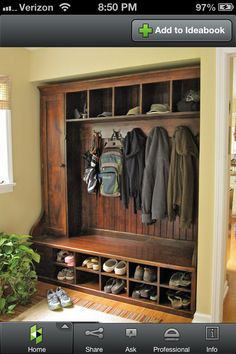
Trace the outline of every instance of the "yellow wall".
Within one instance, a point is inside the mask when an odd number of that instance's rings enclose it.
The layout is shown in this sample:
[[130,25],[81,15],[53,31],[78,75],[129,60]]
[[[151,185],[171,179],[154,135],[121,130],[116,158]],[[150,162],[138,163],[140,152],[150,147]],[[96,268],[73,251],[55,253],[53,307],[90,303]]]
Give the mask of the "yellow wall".
[[[201,121],[200,172],[199,227],[198,258],[198,272],[197,311],[209,315],[211,311],[211,292],[213,225],[214,197],[214,150],[215,138],[214,133],[215,121],[215,49],[211,48],[109,48],[49,48],[36,50],[30,53],[30,69],[29,78],[32,82],[41,81],[54,81],[63,80],[67,78],[97,76],[119,71],[131,71],[147,67],[161,67],[167,64],[172,65],[181,62],[193,63],[200,59],[201,63]],[[26,156],[30,154],[30,159],[23,158],[19,153],[14,157],[15,165],[20,165],[19,172],[25,177],[23,160],[27,164],[28,170],[34,168],[33,174],[27,175],[29,188],[23,189],[31,194],[28,199],[21,198],[21,204],[17,203],[12,211],[12,220],[8,218],[4,224],[5,230],[12,230],[12,221],[17,219],[15,232],[29,229],[32,224],[32,216],[40,207],[40,185],[38,175],[39,164],[38,137],[35,128],[39,124],[34,121],[37,114],[37,103],[31,120],[25,115],[26,123],[23,124],[27,130],[24,132],[29,142],[23,146],[29,146],[34,139],[35,144],[30,152],[25,149]],[[4,196],[5,203],[14,205],[16,194],[14,193]],[[16,142],[20,140],[21,130],[16,130],[13,126]],[[25,214],[25,219],[17,217],[20,211]],[[22,187],[19,180],[17,189]],[[0,202],[0,209],[5,204]],[[19,65],[18,70],[20,75],[21,69]],[[15,174],[17,179],[17,168]]]
[[12,128],[13,150],[13,164],[14,180],[16,184],[13,192],[5,194],[0,193],[0,231],[24,233],[29,232],[29,228],[38,216],[40,211],[40,177],[39,154],[39,131],[38,108],[38,102],[36,98],[37,91],[29,81],[29,64],[30,56],[28,51],[24,49],[14,49],[0,48],[0,75],[9,75],[12,81]]

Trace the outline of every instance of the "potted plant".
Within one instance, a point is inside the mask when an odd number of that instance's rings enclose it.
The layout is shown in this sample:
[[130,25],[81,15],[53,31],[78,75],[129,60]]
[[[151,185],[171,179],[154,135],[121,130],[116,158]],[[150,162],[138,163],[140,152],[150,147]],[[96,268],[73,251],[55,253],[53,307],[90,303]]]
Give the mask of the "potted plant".
[[32,243],[29,240],[31,236],[27,235],[10,234],[0,233],[0,314],[11,314],[18,303],[24,305],[29,302],[32,295],[36,290],[37,275],[35,271],[35,267],[34,262],[40,263],[40,255],[35,252],[31,247]]

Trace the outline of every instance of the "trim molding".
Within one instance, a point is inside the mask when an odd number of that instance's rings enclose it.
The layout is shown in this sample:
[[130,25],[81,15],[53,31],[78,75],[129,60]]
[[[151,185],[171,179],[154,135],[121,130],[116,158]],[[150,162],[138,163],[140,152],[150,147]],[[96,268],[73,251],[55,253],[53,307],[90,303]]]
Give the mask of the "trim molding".
[[226,297],[228,293],[229,289],[229,284],[227,280],[226,279],[224,286],[224,294],[223,299],[225,300]]
[[197,311],[194,315],[194,317],[192,321],[192,323],[211,323],[213,322],[212,317],[211,315],[198,312]]
[[214,194],[215,204],[213,247],[212,272],[212,305],[211,307],[212,321],[220,323],[223,318],[223,309],[224,295],[226,292],[225,283],[226,261],[225,263],[226,251],[226,236],[228,225],[228,197],[226,192],[228,189],[228,177],[225,171],[228,171],[228,161],[229,121],[229,91],[230,59],[232,56],[236,56],[236,48],[216,48],[216,105],[215,148],[215,154],[214,158],[215,164],[215,190]]

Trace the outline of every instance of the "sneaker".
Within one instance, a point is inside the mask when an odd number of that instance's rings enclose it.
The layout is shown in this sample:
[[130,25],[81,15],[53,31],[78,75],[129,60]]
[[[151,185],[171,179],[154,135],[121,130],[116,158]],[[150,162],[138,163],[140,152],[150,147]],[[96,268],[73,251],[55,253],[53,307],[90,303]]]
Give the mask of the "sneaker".
[[56,291],[56,295],[58,298],[62,307],[64,308],[66,307],[73,306],[73,303],[71,299],[67,293],[66,294],[65,290],[60,287],[57,287]]
[[61,270],[60,270],[57,275],[57,279],[61,281],[65,280],[66,278],[67,269],[66,268]]
[[142,266],[138,265],[135,270],[134,277],[134,279],[139,280],[143,280],[144,270],[144,268]]
[[66,251],[62,250],[58,252],[57,255],[57,262],[62,263],[64,263],[65,262],[65,258],[70,255],[71,255],[69,251]]
[[67,269],[66,272],[66,278],[65,276],[66,280],[72,281],[73,279],[74,281],[74,270],[72,269]]
[[124,261],[120,261],[116,266],[114,270],[115,272],[115,274],[120,275],[125,275],[127,270],[127,263]]
[[57,292],[55,292],[51,289],[47,291],[47,300],[49,309],[53,311],[58,310],[62,308],[61,303],[56,293]]
[[191,277],[190,273],[179,272],[175,272],[171,277],[169,281],[169,286],[179,287],[180,286],[185,287],[190,285],[191,283]]
[[115,285],[116,281],[114,278],[109,278],[111,279],[108,279],[104,287],[104,292],[106,293],[110,293],[113,291],[111,291],[113,286]]
[[144,270],[143,280],[147,282],[154,282],[157,278],[156,269],[147,267],[145,267]]
[[114,271],[115,267],[117,266],[118,262],[116,259],[108,259],[103,265],[103,269],[104,271],[109,273]]

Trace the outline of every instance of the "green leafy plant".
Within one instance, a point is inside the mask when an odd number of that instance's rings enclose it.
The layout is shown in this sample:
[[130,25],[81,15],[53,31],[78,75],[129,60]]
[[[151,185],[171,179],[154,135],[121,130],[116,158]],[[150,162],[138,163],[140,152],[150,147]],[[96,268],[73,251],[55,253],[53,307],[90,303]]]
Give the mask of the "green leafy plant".
[[31,236],[27,235],[10,234],[0,233],[0,314],[12,314],[17,304],[26,305],[30,300],[30,298],[36,290],[37,275],[35,271],[35,262],[39,263],[40,259],[40,255],[38,254],[31,248],[32,242],[29,241]]

